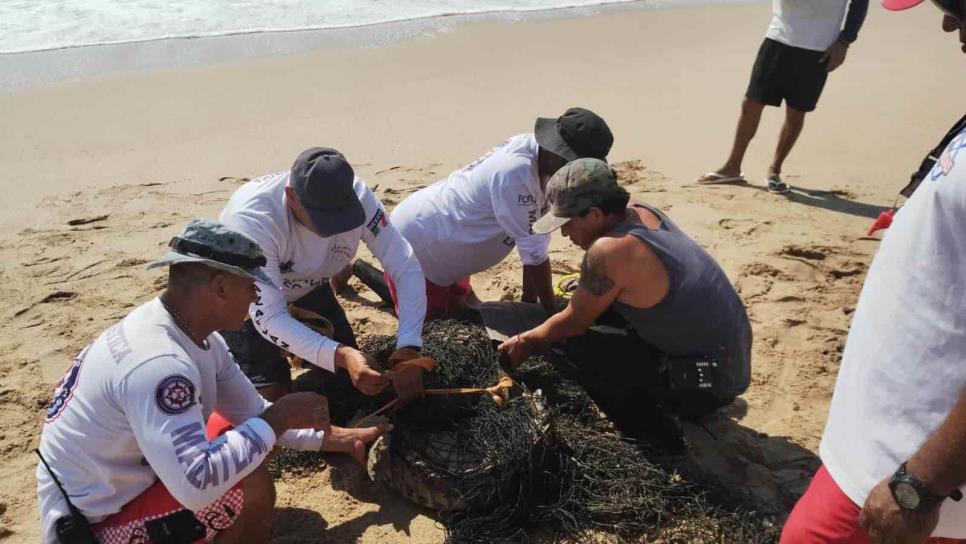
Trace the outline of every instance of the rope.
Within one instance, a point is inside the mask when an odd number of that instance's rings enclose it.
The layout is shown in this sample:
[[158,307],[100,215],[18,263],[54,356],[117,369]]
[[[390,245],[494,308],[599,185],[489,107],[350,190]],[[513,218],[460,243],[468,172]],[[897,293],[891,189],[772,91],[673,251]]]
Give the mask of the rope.
[[[497,384],[488,388],[448,388],[428,389],[423,392],[426,395],[440,395],[473,394],[488,393],[498,406],[502,406],[504,402],[509,401],[509,389],[514,385],[514,381],[507,376],[502,376]],[[401,400],[397,397],[380,408],[359,420],[354,423],[353,427],[361,427],[365,422],[371,418],[386,412],[397,406]],[[396,366],[401,366],[413,361],[407,361]],[[405,366],[421,366],[419,363]]]

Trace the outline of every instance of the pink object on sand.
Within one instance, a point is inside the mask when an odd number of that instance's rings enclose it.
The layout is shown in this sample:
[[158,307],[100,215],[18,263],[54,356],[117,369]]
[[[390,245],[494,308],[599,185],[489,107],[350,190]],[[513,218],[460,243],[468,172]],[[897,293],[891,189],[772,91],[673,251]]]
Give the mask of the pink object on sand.
[[907,9],[916,6],[924,0],[882,0],[882,6],[887,9],[895,11],[899,11]]
[[891,225],[895,212],[894,208],[881,212],[867,232],[867,236],[870,236],[879,230],[887,229]]

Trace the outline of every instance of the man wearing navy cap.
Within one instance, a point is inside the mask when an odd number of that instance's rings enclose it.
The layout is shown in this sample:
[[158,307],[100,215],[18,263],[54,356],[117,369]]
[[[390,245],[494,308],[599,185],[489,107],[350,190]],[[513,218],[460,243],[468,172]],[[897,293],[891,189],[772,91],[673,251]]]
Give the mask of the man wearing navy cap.
[[[272,399],[291,390],[290,366],[279,348],[316,367],[332,372],[344,368],[355,387],[367,395],[377,394],[391,382],[402,397],[413,398],[422,390],[421,370],[412,367],[383,374],[374,369],[373,359],[359,351],[350,325],[329,284],[329,280],[349,264],[362,240],[391,276],[400,292],[398,348],[390,359],[390,365],[416,357],[421,346],[421,330],[426,307],[423,272],[409,244],[393,226],[381,202],[353,170],[344,156],[334,149],[317,147],[302,151],[290,170],[260,177],[244,185],[234,193],[219,217],[224,223],[252,237],[263,249],[267,262],[263,269],[277,288],[266,282],[255,282],[259,294],[250,309],[250,319],[241,331],[224,335],[243,370],[266,398]],[[331,321],[335,330],[330,339],[299,321],[289,314],[289,304],[320,314]]]

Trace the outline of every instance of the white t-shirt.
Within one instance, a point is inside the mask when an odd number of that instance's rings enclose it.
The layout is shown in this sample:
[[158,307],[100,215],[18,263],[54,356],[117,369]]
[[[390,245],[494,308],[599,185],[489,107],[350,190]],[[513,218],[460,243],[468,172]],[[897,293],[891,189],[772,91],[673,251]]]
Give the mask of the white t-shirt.
[[[919,188],[897,214],[886,234],[868,272],[849,334],[819,454],[834,480],[851,500],[861,506],[874,485],[888,477],[932,435],[944,421],[966,385],[966,129],[954,139]],[[966,539],[966,501],[943,501],[939,524],[933,536]]]
[[345,267],[357,253],[360,240],[364,242],[395,283],[399,299],[398,346],[422,346],[421,334],[426,308],[426,299],[423,273],[410,245],[393,225],[380,201],[361,179],[355,178],[353,188],[365,211],[365,223],[353,230],[327,237],[320,237],[297,222],[286,204],[284,189],[289,183],[289,172],[281,172],[258,178],[244,185],[233,194],[220,216],[221,222],[252,237],[260,246],[267,260],[263,270],[282,290],[258,282],[259,297],[249,311],[257,330],[270,341],[305,360],[330,371],[334,371],[334,355],[339,343],[321,335],[289,315],[286,303],[299,299],[321,285]]
[[545,196],[540,184],[537,171],[538,145],[532,133],[513,137],[477,160],[440,181],[409,196],[394,209],[392,216],[393,222],[411,244],[422,266],[426,279],[438,285],[450,285],[468,276],[485,270],[502,261],[515,245],[524,265],[536,265],[544,262],[548,255],[549,235],[534,234],[531,227],[546,208]]
[[[190,510],[198,511],[216,500],[260,465],[277,441],[271,426],[258,417],[268,406],[231,357],[222,337],[215,332],[207,338],[207,349],[200,348],[182,332],[157,298],[139,307],[103,333],[79,355],[58,385],[47,411],[39,448],[76,506],[94,524],[116,512],[160,479],[176,500]],[[43,464],[37,463],[38,499],[45,542],[56,542],[54,521],[70,511]],[[304,450],[318,450],[322,443],[322,432],[303,430],[285,432],[277,444]],[[214,410],[236,426],[215,440],[207,441],[205,422]]]
[[847,10],[848,0],[773,0],[773,16],[766,37],[794,47],[818,51],[826,51],[839,37]]

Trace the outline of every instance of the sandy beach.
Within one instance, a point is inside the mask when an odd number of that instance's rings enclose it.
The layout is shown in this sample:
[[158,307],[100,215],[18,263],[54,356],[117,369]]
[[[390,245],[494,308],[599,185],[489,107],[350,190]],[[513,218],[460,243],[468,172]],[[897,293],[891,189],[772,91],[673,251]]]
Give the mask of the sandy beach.
[[[764,179],[783,114],[769,108],[744,166],[750,186],[695,186],[692,180],[724,162],[753,60],[771,15],[767,3],[729,6],[603,10],[596,15],[523,18],[518,21],[443,22],[437,30],[379,45],[332,45],[294,54],[115,72],[42,85],[0,89],[0,182],[6,198],[0,218],[0,299],[6,330],[0,348],[0,542],[39,542],[40,534],[33,471],[43,412],[55,383],[74,356],[94,336],[163,288],[164,275],[143,269],[191,216],[215,217],[242,179],[288,168],[299,151],[314,144],[340,148],[388,207],[472,160],[507,137],[532,130],[535,116],[556,116],[572,105],[589,107],[608,120],[616,139],[610,158],[637,199],[659,206],[718,258],[747,305],[755,333],[752,387],[706,430],[689,429],[695,456],[722,478],[787,512],[811,477],[849,321],[878,238],[864,235],[873,218],[892,202],[924,154],[962,113],[963,59],[953,36],[941,34],[935,9],[888,14],[875,4],[843,67],[831,75],[822,99],[785,167],[785,178],[795,190],[785,198],[764,191]],[[313,476],[288,475],[279,483],[274,542],[441,542],[442,529],[430,513],[362,480],[358,469],[334,458],[333,467]],[[358,335],[392,334],[395,318],[378,307],[375,295],[353,280],[354,292],[342,300]],[[473,280],[484,300],[519,297],[519,263],[515,256]],[[551,246],[555,274],[577,271],[581,251],[558,235]],[[137,55],[137,45],[116,54]]]

